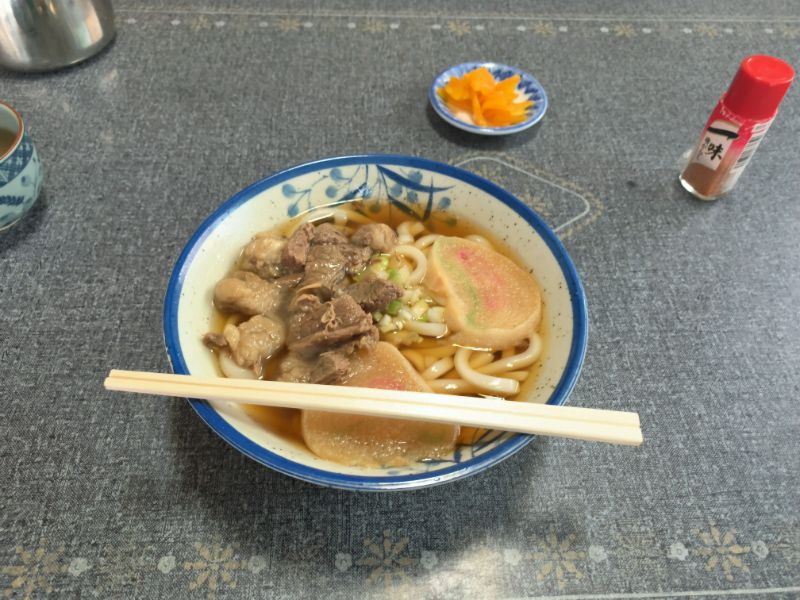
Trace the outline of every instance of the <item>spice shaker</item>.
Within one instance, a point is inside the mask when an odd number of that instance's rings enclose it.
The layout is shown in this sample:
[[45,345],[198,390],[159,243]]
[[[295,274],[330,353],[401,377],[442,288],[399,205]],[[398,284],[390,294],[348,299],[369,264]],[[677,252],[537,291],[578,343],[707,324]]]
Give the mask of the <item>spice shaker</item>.
[[694,196],[703,200],[714,200],[726,193],[734,186],[775,118],[779,106],[794,78],[794,71],[790,65],[780,59],[765,55],[753,55],[744,59],[729,88],[722,96],[707,123],[685,169],[680,176],[681,185]]

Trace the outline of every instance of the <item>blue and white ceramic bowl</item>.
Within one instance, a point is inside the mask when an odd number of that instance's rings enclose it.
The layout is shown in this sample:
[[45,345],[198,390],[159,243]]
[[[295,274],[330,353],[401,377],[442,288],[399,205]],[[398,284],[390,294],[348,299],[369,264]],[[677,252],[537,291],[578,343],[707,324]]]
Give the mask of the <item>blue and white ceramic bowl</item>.
[[[495,136],[512,134],[528,129],[542,119],[548,107],[548,100],[544,89],[538,81],[531,75],[517,68],[502,64],[490,62],[468,62],[451,67],[441,73],[434,79],[429,92],[429,99],[433,108],[445,121],[458,128],[475,134]],[[529,109],[527,118],[523,121],[514,125],[503,127],[484,127],[476,125],[469,114],[465,112],[453,113],[438,94],[438,90],[444,87],[452,77],[460,77],[473,70],[482,67],[487,68],[494,78],[499,81],[516,75],[520,75],[520,82],[517,87],[518,99],[533,101],[533,106]]]
[[[466,218],[485,227],[515,250],[520,261],[533,272],[541,287],[545,306],[542,329],[545,345],[538,383],[524,400],[530,402],[564,404],[577,379],[586,349],[587,315],[583,289],[575,267],[557,237],[536,213],[502,188],[470,172],[449,165],[408,156],[366,155],[326,159],[301,165],[266,178],[237,193],[214,212],[198,229],[181,253],[171,277],[165,299],[164,336],[174,372],[204,376],[217,376],[212,355],[200,341],[211,325],[213,284],[226,274],[244,246],[256,232],[275,227],[289,218],[313,208],[358,198],[367,210],[387,202],[424,220],[445,210],[447,218]],[[264,430],[239,407],[223,402],[190,401],[204,421],[225,440],[251,458],[278,471],[317,484],[355,490],[394,490],[418,488],[449,482],[481,471],[512,455],[531,441],[531,436],[490,431],[473,445],[459,447],[450,457],[400,468],[353,468],[320,459],[310,451]]]
[[39,196],[43,178],[43,171],[35,148],[27,132],[20,114],[12,106],[0,101],[0,129],[16,134],[13,141],[4,151],[0,148],[0,211],[0,231],[12,226],[30,210]]

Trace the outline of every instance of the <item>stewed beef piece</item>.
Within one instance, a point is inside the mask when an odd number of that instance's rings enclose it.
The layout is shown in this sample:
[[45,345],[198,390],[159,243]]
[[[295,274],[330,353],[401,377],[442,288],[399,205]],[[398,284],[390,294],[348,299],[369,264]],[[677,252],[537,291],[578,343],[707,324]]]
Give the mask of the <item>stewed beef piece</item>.
[[339,345],[367,336],[371,339],[377,339],[377,331],[372,322],[372,317],[368,314],[349,296],[345,295],[316,305],[312,303],[304,304],[290,317],[287,338],[287,345],[290,351],[296,352],[304,356],[313,356]]
[[351,238],[351,242],[356,245],[367,246],[376,252],[381,253],[390,253],[397,243],[397,235],[392,228],[384,224],[367,224],[360,227]]
[[285,338],[285,330],[283,325],[280,321],[260,315],[256,315],[237,325],[230,324],[225,326],[222,334],[209,333],[203,338],[206,345],[210,347],[229,352],[234,361],[241,367],[253,369],[257,376],[261,374],[263,362],[276,354],[284,344]]
[[389,303],[403,296],[404,289],[388,280],[382,279],[370,273],[360,281],[346,288],[343,292],[350,296],[366,311],[370,313],[377,311],[385,311]]
[[273,313],[281,308],[287,297],[288,289],[284,287],[262,279],[257,275],[248,271],[238,271],[230,276],[223,279],[216,284],[214,291],[214,304],[220,310],[227,313],[240,313],[248,316],[268,314]]

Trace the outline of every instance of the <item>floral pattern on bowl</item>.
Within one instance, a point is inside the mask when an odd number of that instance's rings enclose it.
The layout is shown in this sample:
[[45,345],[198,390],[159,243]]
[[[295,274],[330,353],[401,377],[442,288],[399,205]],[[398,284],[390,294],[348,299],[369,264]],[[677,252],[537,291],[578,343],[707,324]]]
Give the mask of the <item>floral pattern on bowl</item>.
[[11,227],[31,209],[39,196],[43,179],[43,170],[36,150],[18,112],[6,104],[0,101],[0,127],[8,131],[16,131],[17,138],[0,158],[0,230]]
[[425,178],[422,171],[418,169],[391,168],[385,165],[375,164],[360,164],[350,168],[342,167],[335,167],[325,172],[321,172],[318,178],[305,187],[299,189],[291,183],[284,183],[281,187],[281,193],[288,201],[286,213],[289,218],[316,207],[315,199],[319,197],[319,191],[323,189],[324,197],[330,200],[326,203],[332,205],[359,200],[363,202],[369,212],[379,212],[384,201],[411,217],[423,221],[429,220],[433,211],[444,211],[450,207],[451,198],[445,193],[454,186],[437,187],[432,176]]

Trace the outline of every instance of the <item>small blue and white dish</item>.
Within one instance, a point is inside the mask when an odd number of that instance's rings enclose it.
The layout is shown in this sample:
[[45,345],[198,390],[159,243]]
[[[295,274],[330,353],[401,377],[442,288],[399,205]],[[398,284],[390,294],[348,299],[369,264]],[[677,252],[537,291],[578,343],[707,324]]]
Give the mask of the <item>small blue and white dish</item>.
[[[518,133],[531,127],[542,119],[547,109],[548,101],[544,88],[533,76],[517,68],[502,64],[490,62],[468,62],[451,67],[439,74],[434,80],[429,91],[429,100],[435,112],[451,125],[468,132],[481,135],[496,136]],[[524,121],[510,126],[500,127],[484,127],[476,125],[468,113],[453,113],[439,95],[438,90],[445,86],[451,77],[461,77],[465,74],[480,67],[485,67],[498,82],[516,75],[520,75],[520,82],[517,87],[518,98],[533,101],[533,106],[529,109],[527,117]]]
[[[379,209],[386,202],[424,221],[446,215],[449,220],[463,219],[482,224],[493,236],[509,245],[522,265],[531,270],[540,286],[544,307],[540,331],[547,339],[535,383],[518,401],[563,405],[576,382],[583,362],[587,339],[587,312],[582,285],[573,263],[556,235],[534,211],[499,186],[466,170],[425,159],[394,155],[357,155],[313,161],[272,175],[235,194],[202,223],[183,249],[174,268],[166,294],[163,320],[165,344],[174,373],[218,377],[215,360],[201,340],[212,324],[214,284],[226,274],[244,246],[257,233],[275,227],[302,213],[358,199],[367,210]],[[277,471],[315,484],[353,490],[389,491],[426,487],[461,479],[496,465],[531,442],[532,436],[497,431],[484,432],[474,443],[460,445],[448,456],[400,467],[374,468],[346,466],[317,457],[309,449],[265,429],[240,406],[229,403],[190,400],[195,411],[218,435],[249,457]]]
[[0,149],[0,231],[9,228],[23,217],[33,206],[39,195],[43,178],[43,171],[35,148],[27,132],[20,114],[7,103],[0,101],[0,138],[2,142]]

